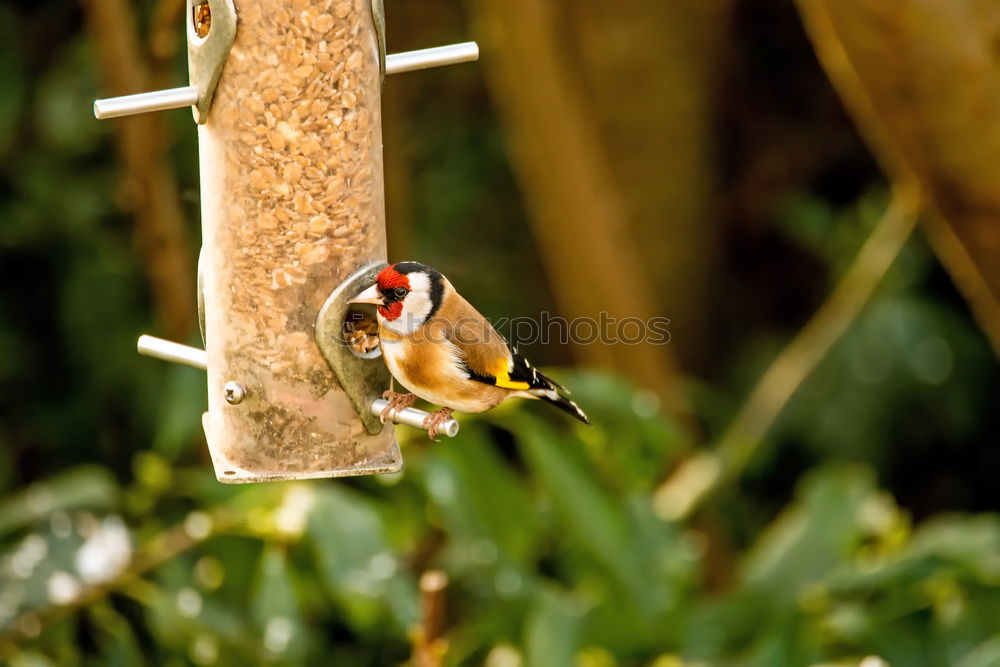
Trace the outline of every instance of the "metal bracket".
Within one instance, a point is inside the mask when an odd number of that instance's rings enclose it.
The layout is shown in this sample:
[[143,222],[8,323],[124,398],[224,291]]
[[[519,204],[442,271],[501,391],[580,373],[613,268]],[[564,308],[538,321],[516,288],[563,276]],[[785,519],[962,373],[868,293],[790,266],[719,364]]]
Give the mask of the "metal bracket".
[[384,85],[386,73],[386,30],[384,6],[384,0],[371,0],[371,8],[373,19],[379,54],[380,78],[382,84]]
[[204,124],[207,120],[207,116],[221,72],[235,40],[237,28],[237,14],[233,0],[208,0],[208,34],[203,37],[198,35],[195,8],[204,7],[204,0],[188,0],[186,11],[186,31],[188,39],[188,58],[189,78],[191,85],[197,88],[198,95],[196,103],[193,107],[193,115],[197,124]]
[[345,279],[330,295],[318,313],[315,326],[315,338],[320,350],[336,376],[343,389],[350,399],[369,433],[378,434],[384,426],[372,413],[371,407],[374,401],[381,398],[382,391],[389,387],[391,375],[380,357],[382,353],[358,356],[344,339],[344,324],[349,308],[348,300],[374,283],[378,272],[386,266],[386,262],[373,262],[359,269]]
[[[186,0],[186,31],[188,46],[189,86],[98,100],[94,101],[94,114],[99,119],[113,118],[147,112],[191,106],[195,121],[199,124],[205,123],[222,69],[235,40],[237,25],[236,10],[232,0]],[[208,31],[203,36],[199,35],[199,27]]]
[[197,276],[196,280],[198,320],[200,334],[203,346],[207,346],[206,333],[205,295],[204,294],[205,289],[204,262],[205,249],[203,245],[199,251],[197,266]]

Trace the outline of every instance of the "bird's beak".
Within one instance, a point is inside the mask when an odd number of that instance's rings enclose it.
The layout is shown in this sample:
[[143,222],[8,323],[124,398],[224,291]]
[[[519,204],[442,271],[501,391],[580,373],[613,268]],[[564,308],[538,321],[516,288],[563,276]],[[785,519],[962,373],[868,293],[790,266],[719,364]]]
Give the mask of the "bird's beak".
[[347,303],[358,304],[365,304],[384,305],[384,302],[376,284],[372,286],[350,299]]

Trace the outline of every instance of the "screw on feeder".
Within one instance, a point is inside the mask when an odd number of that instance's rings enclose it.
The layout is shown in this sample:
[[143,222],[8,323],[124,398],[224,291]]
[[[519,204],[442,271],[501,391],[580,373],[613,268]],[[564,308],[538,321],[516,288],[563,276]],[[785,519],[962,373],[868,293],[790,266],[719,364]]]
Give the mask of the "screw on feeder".
[[244,387],[240,384],[234,381],[228,381],[224,387],[224,397],[227,403],[231,405],[236,405],[242,402],[245,398],[247,393]]

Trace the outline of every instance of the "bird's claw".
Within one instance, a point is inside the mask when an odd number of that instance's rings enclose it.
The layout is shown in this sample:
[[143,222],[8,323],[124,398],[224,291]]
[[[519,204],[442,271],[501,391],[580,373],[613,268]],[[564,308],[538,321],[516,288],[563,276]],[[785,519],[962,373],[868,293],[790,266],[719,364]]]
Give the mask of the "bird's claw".
[[418,397],[411,393],[406,394],[389,391],[383,393],[382,398],[387,400],[389,403],[381,412],[379,416],[380,422],[384,424],[386,418],[389,417],[394,420],[395,415],[400,410],[412,406]]
[[445,407],[433,412],[424,419],[423,426],[427,429],[429,438],[434,442],[438,442],[436,437],[440,432],[441,426],[450,419],[453,409]]

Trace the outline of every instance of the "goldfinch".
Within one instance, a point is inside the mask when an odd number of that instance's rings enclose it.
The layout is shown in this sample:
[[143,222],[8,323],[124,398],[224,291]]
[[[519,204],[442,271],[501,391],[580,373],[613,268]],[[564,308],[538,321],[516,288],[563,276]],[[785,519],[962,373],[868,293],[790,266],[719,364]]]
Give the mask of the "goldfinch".
[[566,397],[567,390],[532,367],[452,285],[441,273],[426,265],[415,262],[401,262],[382,269],[372,286],[355,296],[349,303],[376,305],[382,357],[393,377],[414,393],[404,394],[388,391],[383,396],[391,402],[381,415],[383,419],[393,412],[413,404],[417,397],[444,407],[429,416],[424,424],[432,440],[454,410],[465,412],[485,412],[511,397],[539,399],[552,404],[588,424],[589,420],[576,403]]

